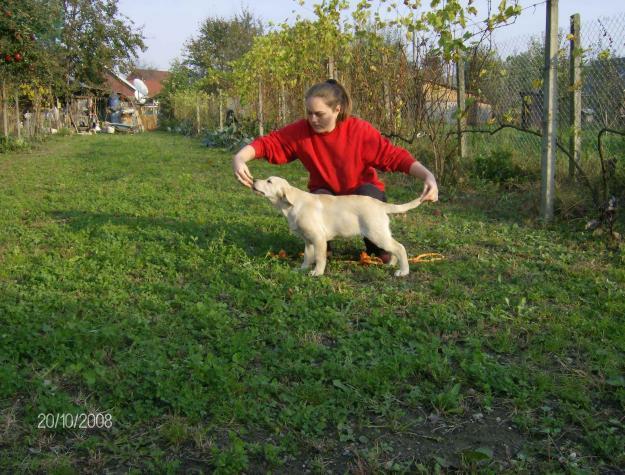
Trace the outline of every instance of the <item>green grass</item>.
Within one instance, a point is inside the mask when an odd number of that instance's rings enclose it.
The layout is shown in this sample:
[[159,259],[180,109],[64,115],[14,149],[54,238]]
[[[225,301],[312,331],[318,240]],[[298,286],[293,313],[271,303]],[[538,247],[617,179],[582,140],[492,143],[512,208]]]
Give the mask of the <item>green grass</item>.
[[[364,267],[344,261],[360,251],[358,239],[338,243],[324,277],[312,278],[298,271],[303,243],[289,233],[286,221],[264,200],[239,185],[233,178],[229,154],[199,146],[199,141],[158,133],[133,136],[71,137],[53,140],[28,153],[0,155],[0,472],[11,473],[129,472],[134,473],[300,473],[478,471],[497,473],[616,471],[625,465],[625,349],[625,271],[622,251],[583,231],[579,222],[541,226],[536,220],[538,185],[512,192],[485,185],[475,189],[441,189],[440,204],[428,204],[391,223],[395,234],[411,255],[438,251],[447,257],[441,262],[412,265],[409,277],[397,280],[387,267]],[[37,428],[42,414],[110,414],[111,429]],[[255,176],[282,175],[301,188],[307,177],[298,163],[279,168],[258,161],[250,165]],[[387,176],[391,201],[403,202],[421,191],[402,177]],[[283,249],[293,258],[281,260],[266,255]]]

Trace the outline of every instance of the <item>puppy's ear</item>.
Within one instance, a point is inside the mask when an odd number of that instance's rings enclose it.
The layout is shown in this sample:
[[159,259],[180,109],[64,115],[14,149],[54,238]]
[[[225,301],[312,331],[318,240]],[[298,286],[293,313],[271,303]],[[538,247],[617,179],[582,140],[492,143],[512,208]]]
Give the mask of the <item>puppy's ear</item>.
[[296,194],[293,188],[289,185],[285,185],[281,190],[280,194],[281,198],[282,201],[290,206],[293,206],[295,202],[295,194]]

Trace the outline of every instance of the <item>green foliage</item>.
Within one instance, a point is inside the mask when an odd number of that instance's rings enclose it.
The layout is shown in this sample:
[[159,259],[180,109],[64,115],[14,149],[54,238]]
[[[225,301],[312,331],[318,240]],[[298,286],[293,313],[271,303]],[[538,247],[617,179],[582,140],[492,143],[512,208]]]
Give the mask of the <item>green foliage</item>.
[[472,48],[466,59],[466,69],[465,73],[466,89],[471,93],[481,96],[486,91],[490,91],[493,86],[492,82],[497,81],[503,77],[500,73],[498,79],[496,73],[501,72],[504,68],[501,59],[497,57],[495,51],[480,44],[478,47]]
[[[146,49],[141,31],[137,31],[131,21],[119,13],[116,0],[72,0],[64,1],[22,0],[18,2],[9,0],[3,8],[0,17],[0,30],[9,34],[0,36],[0,76],[21,85],[43,85],[51,89],[50,96],[62,97],[78,90],[85,85],[102,85],[105,71],[120,70],[126,73],[136,59],[136,51]],[[19,62],[15,59],[19,52]]]
[[0,137],[0,153],[5,153],[13,151],[26,150],[31,146],[24,140],[15,138],[10,136],[8,137]]
[[[419,2],[387,3],[388,12],[394,12],[393,20],[384,20],[371,2],[360,1],[353,12],[349,12],[349,1],[329,0],[313,4],[314,19],[299,19],[293,24],[281,24],[266,33],[257,27],[252,14],[247,12],[232,19],[208,18],[203,25],[201,34],[186,46],[185,56],[189,58],[184,64],[175,66],[171,84],[165,87],[162,110],[167,118],[186,119],[186,124],[198,122],[195,111],[177,107],[175,100],[183,91],[174,86],[180,84],[189,95],[203,90],[222,103],[224,97],[237,98],[237,114],[254,121],[265,130],[282,126],[301,117],[304,92],[314,83],[333,77],[348,85],[355,107],[354,113],[372,123],[385,133],[408,138],[418,131],[426,132],[433,171],[443,183],[457,170],[452,158],[455,143],[448,129],[445,108],[450,99],[448,89],[435,85],[443,83],[443,61],[456,58],[472,45],[474,38],[469,34],[451,34],[466,29],[468,22],[483,21],[474,5],[464,6],[458,1],[431,2],[428,9]],[[488,82],[487,70],[496,69],[501,60],[483,52],[473,55],[469,77],[470,87],[478,90]],[[488,29],[496,28],[519,14],[518,5],[500,1],[497,8],[489,9]],[[233,142],[221,133],[210,133],[209,142],[217,144]],[[199,121],[206,130],[215,130],[219,123],[214,112],[208,121]],[[416,45],[412,61],[406,56],[407,39]],[[231,41],[232,31],[240,31],[240,41]],[[438,43],[430,41],[433,34]]]
[[194,124],[191,120],[185,119],[180,120],[175,118],[169,119],[164,117],[159,119],[159,129],[164,131],[171,132],[179,134],[186,136],[191,136],[196,135],[197,130],[194,126]]
[[204,145],[211,147],[224,148],[230,151],[236,151],[240,149],[244,146],[252,142],[254,136],[246,132],[244,128],[240,128],[235,125],[233,125],[220,130],[215,130],[207,134],[203,141]]
[[162,84],[162,89],[159,95],[160,99],[159,116],[159,123],[162,129],[170,125],[163,126],[164,121],[168,121],[175,120],[176,116],[175,107],[175,98],[177,94],[186,92],[192,89],[195,81],[197,81],[197,77],[193,70],[176,59],[171,66],[169,70],[169,75]]
[[0,60],[0,76],[11,83],[15,81],[21,83],[27,84],[37,80],[48,85],[58,85],[62,78],[55,77],[62,71],[56,54],[58,50],[55,39],[59,38],[61,31],[58,20],[61,16],[61,6],[59,2],[53,2],[42,0],[5,1],[0,9]]
[[240,13],[229,19],[210,17],[201,22],[199,34],[186,44],[187,48],[185,66],[192,70],[197,79],[196,87],[207,93],[215,93],[220,89],[227,89],[230,85],[230,76],[232,72],[232,63],[238,59],[251,49],[254,39],[263,34],[263,25],[249,10],[245,9]]
[[213,451],[215,471],[216,474],[232,475],[244,472],[248,467],[249,461],[246,453],[244,441],[239,438],[236,434],[229,432],[228,435],[230,446],[221,450],[216,448]]
[[65,78],[71,78],[75,88],[79,88],[81,83],[99,85],[104,82],[105,71],[118,70],[128,73],[137,56],[137,50],[144,51],[146,47],[142,31],[135,28],[131,20],[120,14],[116,0],[69,0],[63,2],[63,25],[61,37],[63,64],[65,71]]
[[507,182],[518,181],[524,177],[525,173],[519,166],[514,163],[512,151],[505,149],[494,149],[488,153],[480,154],[475,157],[474,167],[474,172],[477,177],[497,183],[502,184]]

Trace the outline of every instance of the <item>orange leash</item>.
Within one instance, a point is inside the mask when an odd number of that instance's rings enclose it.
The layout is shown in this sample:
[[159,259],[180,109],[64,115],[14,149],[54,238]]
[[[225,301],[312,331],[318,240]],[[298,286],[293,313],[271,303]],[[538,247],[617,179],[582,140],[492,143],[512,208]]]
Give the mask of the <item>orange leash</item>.
[[[424,253],[408,259],[409,263],[415,264],[420,263],[426,263],[440,261],[444,260],[446,257],[439,253]],[[351,260],[340,260],[344,262],[356,262],[362,265],[381,265],[383,264],[382,260],[377,257],[369,256],[365,251],[361,251],[359,261]],[[277,254],[271,251],[266,254],[269,257],[285,260],[289,258],[288,254],[284,250],[280,250]],[[304,255],[301,252],[299,256]]]
[[422,263],[440,261],[445,259],[445,256],[439,253],[425,253],[409,259],[409,263]]
[[[409,258],[408,261],[413,264],[440,261],[445,259],[444,255],[437,253],[424,253],[415,257]],[[360,259],[359,263],[363,265],[381,265],[383,264],[382,260],[377,257],[372,257],[368,255],[365,251],[362,251],[360,255]]]

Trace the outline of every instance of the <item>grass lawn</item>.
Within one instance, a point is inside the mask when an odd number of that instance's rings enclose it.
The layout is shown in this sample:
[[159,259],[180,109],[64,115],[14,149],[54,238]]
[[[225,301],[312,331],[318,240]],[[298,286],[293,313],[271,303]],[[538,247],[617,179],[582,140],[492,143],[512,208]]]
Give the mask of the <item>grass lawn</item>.
[[[519,472],[618,473],[625,465],[625,261],[622,250],[609,249],[601,238],[583,232],[580,221],[543,226],[537,221],[538,191],[501,191],[492,186],[461,190],[441,189],[441,203],[427,204],[391,221],[394,234],[412,256],[430,251],[445,254],[446,260],[412,265],[409,277],[397,280],[390,269],[347,262],[361,250],[358,238],[337,243],[324,277],[314,278],[298,272],[303,243],[288,231],[286,220],[264,200],[239,185],[233,178],[230,153],[201,147],[199,141],[159,132],[134,136],[81,136],[53,139],[29,153],[0,154],[0,473],[86,473],[346,473]],[[255,176],[280,175],[305,188],[306,174],[298,163],[279,168],[258,161],[250,165]],[[405,202],[422,189],[400,176],[387,176],[390,201]],[[284,249],[289,259],[267,256]]]

